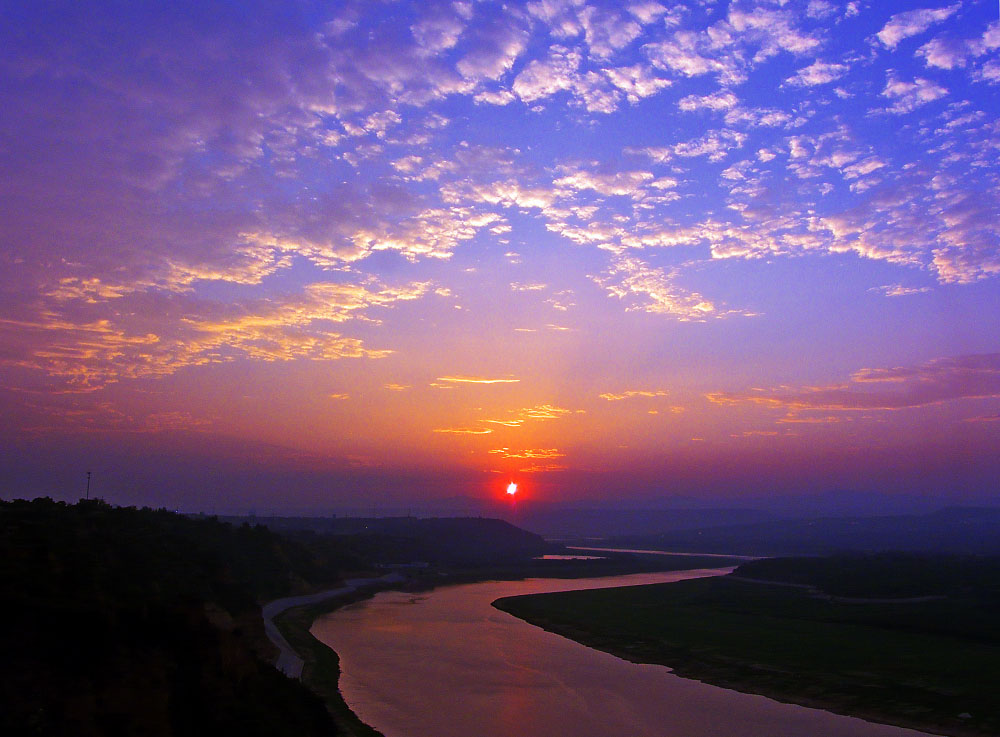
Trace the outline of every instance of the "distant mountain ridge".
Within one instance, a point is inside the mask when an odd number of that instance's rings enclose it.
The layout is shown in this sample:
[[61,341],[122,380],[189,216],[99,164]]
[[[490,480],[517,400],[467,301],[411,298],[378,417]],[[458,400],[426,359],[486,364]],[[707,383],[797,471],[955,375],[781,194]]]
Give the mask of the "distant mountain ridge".
[[971,554],[1000,554],[1000,509],[993,507],[949,507],[925,514],[840,517],[824,517],[762,521],[753,523],[674,530],[652,535],[627,535],[614,537],[606,542],[621,547],[636,547],[693,552],[770,556],[777,555],[822,555],[848,551],[871,552],[888,550],[922,552],[941,552]]
[[567,509],[548,508],[525,512],[518,520],[518,524],[524,528],[550,538],[587,537],[605,537],[623,535],[645,535],[668,531],[727,525],[756,523],[776,519],[775,514],[757,509],[732,508],[712,509],[683,508],[679,509],[626,510],[598,509]]

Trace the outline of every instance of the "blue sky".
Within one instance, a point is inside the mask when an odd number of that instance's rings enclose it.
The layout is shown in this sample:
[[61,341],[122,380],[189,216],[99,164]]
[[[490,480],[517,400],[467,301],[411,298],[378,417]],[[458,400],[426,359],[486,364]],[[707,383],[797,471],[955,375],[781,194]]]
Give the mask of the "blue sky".
[[[371,491],[349,491],[344,477],[408,478],[414,495],[492,495],[514,476],[541,499],[568,500],[636,490],[738,496],[742,488],[794,490],[871,487],[982,496],[996,467],[1000,376],[1000,216],[1000,10],[995,3],[754,2],[622,3],[542,0],[524,3],[479,2],[36,3],[3,6],[0,237],[0,404],[6,416],[7,464],[18,492],[59,490],[70,471],[52,457],[69,449],[105,464],[124,500],[143,498],[129,482],[163,454],[191,467],[222,462],[241,446],[269,473],[301,464],[339,489],[328,501],[311,486],[287,504],[364,503]],[[745,483],[718,468],[758,465]],[[242,484],[248,501],[271,492]],[[139,449],[120,460],[123,438]]]

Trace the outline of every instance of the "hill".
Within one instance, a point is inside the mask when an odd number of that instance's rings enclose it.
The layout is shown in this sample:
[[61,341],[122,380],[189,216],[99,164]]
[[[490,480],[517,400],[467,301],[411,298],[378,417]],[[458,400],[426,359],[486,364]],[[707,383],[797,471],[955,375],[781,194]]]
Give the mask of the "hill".
[[616,537],[608,541],[615,546],[706,553],[722,553],[761,556],[824,555],[846,551],[868,552],[886,550],[989,554],[1000,554],[1000,508],[952,507],[925,514],[893,515],[870,517],[829,517],[763,521],[737,525],[707,526],[691,529],[665,531],[654,535],[632,535]]
[[6,735],[188,735],[192,734],[297,735],[332,734],[332,725],[321,702],[303,687],[279,674],[265,660],[271,654],[262,630],[258,600],[291,592],[318,574],[306,550],[259,527],[235,527],[211,520],[193,520],[165,511],[114,508],[97,501],[73,505],[37,500],[0,502],[0,648],[3,654],[3,677],[0,681],[0,732]]

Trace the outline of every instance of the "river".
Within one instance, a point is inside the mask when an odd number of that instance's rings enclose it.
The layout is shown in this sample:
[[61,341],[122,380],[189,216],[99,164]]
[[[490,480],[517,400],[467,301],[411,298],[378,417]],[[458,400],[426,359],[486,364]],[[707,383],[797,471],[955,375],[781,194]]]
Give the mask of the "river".
[[488,582],[446,587],[419,594],[388,591],[323,616],[314,623],[311,632],[340,655],[342,672],[340,686],[345,699],[361,719],[389,737],[908,737],[923,734],[731,691],[676,676],[663,666],[634,664],[545,631],[490,606],[497,598],[525,594],[668,582],[724,573],[731,569],[704,569],[590,579],[533,579],[509,582]]

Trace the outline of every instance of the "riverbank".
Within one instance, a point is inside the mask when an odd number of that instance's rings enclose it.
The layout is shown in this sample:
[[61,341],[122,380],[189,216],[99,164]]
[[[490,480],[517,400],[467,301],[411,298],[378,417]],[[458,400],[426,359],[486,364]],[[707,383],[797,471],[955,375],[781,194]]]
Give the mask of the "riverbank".
[[407,579],[368,579],[350,582],[342,588],[305,596],[271,602],[264,607],[265,622],[272,622],[280,641],[271,638],[281,653],[276,667],[292,677],[296,677],[324,702],[340,733],[356,737],[382,737],[380,733],[359,719],[345,702],[339,687],[340,672],[339,657],[336,652],[316,639],[309,631],[316,619],[340,608],[372,597],[381,590],[400,589],[415,593],[429,591],[439,587],[495,580],[519,580],[541,576],[557,579],[573,579],[604,575],[620,575],[648,571],[651,567],[661,571],[680,571],[719,565],[720,558],[683,555],[667,561],[658,557],[655,561],[620,558],[616,560],[592,561],[551,561],[549,566],[541,564],[498,566],[487,569],[425,572]]
[[369,598],[386,587],[361,588],[312,604],[287,609],[274,618],[274,622],[281,635],[301,660],[300,681],[322,700],[337,728],[337,733],[351,737],[384,737],[379,732],[360,720],[345,702],[339,688],[340,668],[339,657],[336,652],[317,640],[310,632],[313,622],[319,617],[347,605]]
[[887,604],[822,600],[796,588],[757,584],[726,577],[653,586],[550,594],[497,600],[494,606],[545,629],[633,662],[667,665],[678,675],[735,690],[878,722],[961,737],[997,735],[1000,723],[993,686],[1000,681],[1000,645],[960,636],[943,629],[945,622],[968,616],[963,604],[939,600]]

